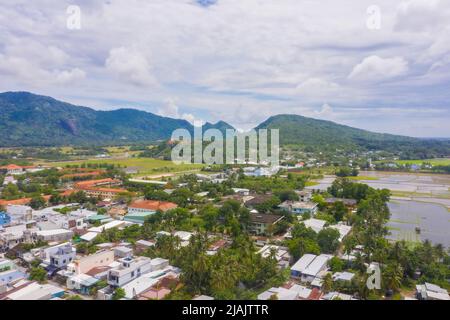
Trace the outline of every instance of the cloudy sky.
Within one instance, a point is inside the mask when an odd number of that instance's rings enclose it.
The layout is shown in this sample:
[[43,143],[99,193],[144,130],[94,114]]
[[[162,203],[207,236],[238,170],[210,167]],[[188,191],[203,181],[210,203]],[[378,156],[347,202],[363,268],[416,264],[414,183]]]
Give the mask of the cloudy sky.
[[[29,91],[50,96],[76,104],[105,110],[123,107],[132,107],[172,117],[208,121],[224,120],[241,129],[251,128],[273,114],[290,113],[328,120],[374,131],[425,137],[450,137],[450,0],[206,0],[58,0],[2,0],[0,4],[0,91]],[[81,12],[79,25],[76,11],[68,5],[77,5]]]

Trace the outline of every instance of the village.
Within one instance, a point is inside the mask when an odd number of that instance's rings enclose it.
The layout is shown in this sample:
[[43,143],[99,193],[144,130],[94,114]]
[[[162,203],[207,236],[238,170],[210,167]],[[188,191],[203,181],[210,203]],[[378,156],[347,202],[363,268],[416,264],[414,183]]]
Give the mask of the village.
[[[450,258],[443,248],[426,242],[413,248],[406,243],[388,241],[385,237],[388,231],[385,225],[389,215],[386,205],[390,195],[388,190],[377,190],[339,176],[326,191],[306,187],[311,177],[301,172],[304,162],[294,165],[297,171],[253,165],[233,166],[227,165],[156,179],[132,177],[133,169],[110,166],[68,165],[64,167],[7,165],[0,167],[4,179],[0,202],[0,300],[149,300],[172,299],[210,300],[219,299],[296,300],[363,300],[367,299],[450,300],[443,271]],[[379,270],[379,287],[370,288],[371,275],[367,270]],[[404,257],[416,257],[413,263]]]

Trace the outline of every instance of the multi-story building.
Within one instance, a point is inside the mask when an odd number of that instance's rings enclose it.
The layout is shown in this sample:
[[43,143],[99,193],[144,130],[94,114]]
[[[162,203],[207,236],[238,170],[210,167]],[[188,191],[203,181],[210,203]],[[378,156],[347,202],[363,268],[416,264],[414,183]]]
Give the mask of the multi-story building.
[[151,259],[146,257],[138,257],[134,258],[130,257],[125,258],[118,260],[121,264],[118,266],[109,270],[107,280],[109,285],[116,287],[120,287],[126,284],[139,277],[143,274],[152,271]]

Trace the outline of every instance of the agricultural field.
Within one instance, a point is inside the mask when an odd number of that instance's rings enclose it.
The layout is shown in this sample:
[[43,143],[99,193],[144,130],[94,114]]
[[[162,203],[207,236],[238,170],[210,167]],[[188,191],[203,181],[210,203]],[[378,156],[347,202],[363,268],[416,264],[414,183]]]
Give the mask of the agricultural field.
[[140,176],[148,174],[173,173],[189,171],[193,170],[196,171],[200,171],[203,167],[203,165],[195,164],[184,164],[178,165],[170,161],[150,158],[125,158],[121,159],[92,159],[71,161],[51,162],[40,161],[35,163],[38,164],[56,167],[64,167],[68,165],[95,164],[112,164],[123,167],[130,167],[135,168],[140,172],[134,176]]
[[434,166],[440,166],[438,165],[445,166],[450,165],[450,158],[436,158],[436,159],[416,160],[398,160],[393,162],[403,165],[406,164],[414,164],[419,165],[425,162],[426,163],[430,163]]

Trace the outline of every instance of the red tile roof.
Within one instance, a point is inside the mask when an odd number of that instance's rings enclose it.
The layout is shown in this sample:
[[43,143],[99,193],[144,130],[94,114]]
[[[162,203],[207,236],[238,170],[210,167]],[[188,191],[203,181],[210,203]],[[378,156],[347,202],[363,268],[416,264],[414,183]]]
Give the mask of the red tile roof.
[[[20,198],[22,199],[9,200],[5,200],[1,199],[0,201],[0,205],[2,206],[13,205],[25,205],[29,203],[32,199],[33,198]],[[43,196],[44,200],[48,201],[49,200],[51,196],[49,195],[45,196]]]
[[318,300],[322,297],[323,293],[318,289],[317,288],[313,288],[310,294],[307,299],[310,300]]
[[161,201],[149,200],[137,200],[139,201],[135,201],[129,205],[129,208],[132,208],[145,209],[157,211],[158,210],[165,211],[177,208],[177,205],[174,203]]

